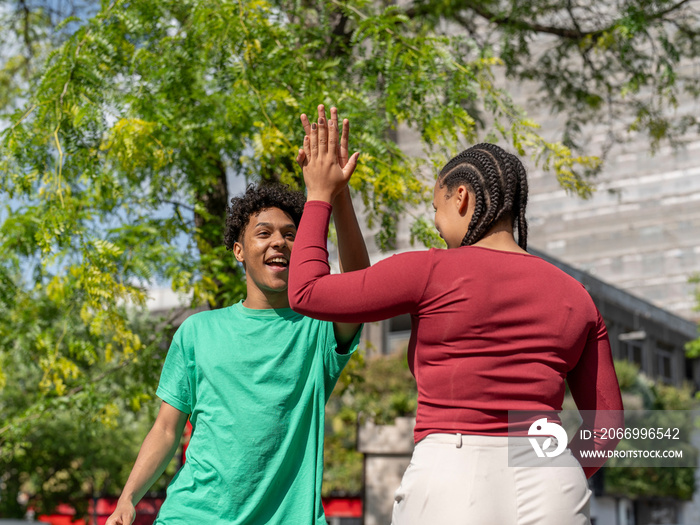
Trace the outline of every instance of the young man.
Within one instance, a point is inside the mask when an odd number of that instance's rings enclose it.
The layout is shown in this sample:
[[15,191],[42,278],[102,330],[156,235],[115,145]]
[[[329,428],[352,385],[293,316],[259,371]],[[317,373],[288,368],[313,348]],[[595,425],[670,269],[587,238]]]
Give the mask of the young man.
[[[288,269],[293,243],[306,198],[281,186],[250,186],[243,197],[233,199],[227,215],[225,243],[246,270],[247,299],[227,308],[203,312],[191,316],[177,329],[164,365],[157,394],[163,400],[157,419],[145,440],[115,510],[105,525],[131,525],[135,516],[134,506],[162,473],[175,452],[188,416],[193,428],[186,461],[169,486],[167,496],[155,523],[160,525],[227,524],[326,525],[320,496],[323,466],[324,406],[341,372],[359,343],[360,325],[317,321],[291,311],[287,296]],[[348,272],[369,266],[369,259],[347,190],[335,200],[341,267]],[[347,128],[345,124],[337,156],[350,172],[355,168],[356,156],[347,159]],[[332,108],[330,125],[338,126],[336,110]],[[319,106],[319,117],[325,118],[325,111]]]

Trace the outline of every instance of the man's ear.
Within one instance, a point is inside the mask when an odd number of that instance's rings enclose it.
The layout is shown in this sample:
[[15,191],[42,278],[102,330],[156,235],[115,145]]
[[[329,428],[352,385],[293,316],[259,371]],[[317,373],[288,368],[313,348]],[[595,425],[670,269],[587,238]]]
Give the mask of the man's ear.
[[471,196],[466,186],[465,185],[461,185],[456,188],[455,193],[456,191],[456,198],[457,210],[461,216],[462,215],[466,214]]
[[234,242],[233,249],[233,253],[235,257],[238,262],[244,263],[244,247],[242,243],[238,242]]

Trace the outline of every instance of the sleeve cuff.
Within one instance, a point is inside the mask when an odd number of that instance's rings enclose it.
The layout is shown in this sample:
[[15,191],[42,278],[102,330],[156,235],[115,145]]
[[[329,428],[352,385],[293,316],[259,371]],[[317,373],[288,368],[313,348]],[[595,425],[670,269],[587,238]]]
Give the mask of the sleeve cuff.
[[332,205],[331,204],[324,201],[312,200],[311,201],[307,201],[305,204],[305,209],[308,208],[316,208],[316,207],[325,209],[329,211],[333,210],[332,209]]
[[160,386],[157,388],[156,395],[166,403],[172,406],[178,410],[186,414],[191,414],[192,411],[190,406],[188,404],[184,403],[168,392]]

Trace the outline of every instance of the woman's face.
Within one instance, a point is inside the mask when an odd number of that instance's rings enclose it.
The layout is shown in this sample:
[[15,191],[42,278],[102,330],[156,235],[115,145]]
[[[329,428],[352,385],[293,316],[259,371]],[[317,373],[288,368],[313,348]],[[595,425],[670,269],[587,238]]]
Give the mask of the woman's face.
[[474,209],[474,202],[473,195],[468,190],[466,185],[461,185],[448,192],[447,186],[441,187],[439,181],[435,183],[433,205],[435,212],[434,223],[439,234],[445,241],[449,249],[459,247],[467,231]]

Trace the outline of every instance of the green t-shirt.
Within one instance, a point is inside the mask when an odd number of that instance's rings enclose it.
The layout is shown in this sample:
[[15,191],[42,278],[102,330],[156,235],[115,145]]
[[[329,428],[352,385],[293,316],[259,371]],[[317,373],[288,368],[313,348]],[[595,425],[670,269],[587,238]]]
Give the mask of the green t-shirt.
[[161,399],[181,411],[189,414],[193,429],[185,463],[168,487],[167,496],[155,523],[168,525],[219,524],[251,524],[326,525],[321,499],[323,463],[324,407],[343,368],[358,345],[359,330],[347,354],[338,354],[332,323],[311,319],[287,309],[249,310],[240,302],[230,307],[191,315],[177,330],[165,361],[157,393]]

